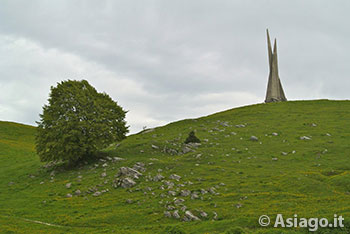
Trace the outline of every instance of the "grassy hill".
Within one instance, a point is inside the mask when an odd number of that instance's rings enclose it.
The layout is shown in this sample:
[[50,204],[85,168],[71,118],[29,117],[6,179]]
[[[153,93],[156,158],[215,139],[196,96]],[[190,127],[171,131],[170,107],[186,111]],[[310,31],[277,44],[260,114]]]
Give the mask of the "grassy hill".
[[[167,226],[176,226],[190,233],[224,233],[231,228],[240,227],[247,233],[308,233],[307,229],[289,229],[263,228],[258,225],[258,218],[262,215],[269,215],[273,221],[278,213],[286,217],[313,217],[333,219],[333,214],[342,215],[348,225],[350,215],[350,123],[350,101],[318,100],[263,104],[254,105],[230,110],[197,119],[185,120],[130,136],[121,143],[110,146],[103,155],[108,157],[99,161],[86,163],[74,170],[44,168],[35,153],[34,144],[35,128],[7,122],[0,122],[0,232],[8,233],[162,233]],[[120,167],[133,167],[138,161],[145,170],[132,188],[113,188]],[[183,143],[192,129],[201,141],[201,145],[187,147]],[[183,222],[184,209],[191,212],[202,220]],[[174,209],[179,211],[180,219],[164,217],[174,213]],[[336,233],[334,229],[319,229],[320,233]],[[350,233],[349,229],[341,229],[337,233]],[[182,177],[177,180],[172,178],[173,173]],[[76,190],[80,190],[80,195],[76,195]],[[252,135],[259,139],[252,140]],[[310,138],[302,140],[304,136]]]

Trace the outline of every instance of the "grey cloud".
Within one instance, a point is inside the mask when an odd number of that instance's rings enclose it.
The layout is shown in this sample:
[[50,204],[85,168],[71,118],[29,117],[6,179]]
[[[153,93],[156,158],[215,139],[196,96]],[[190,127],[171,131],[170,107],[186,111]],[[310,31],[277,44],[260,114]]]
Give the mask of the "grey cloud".
[[[330,98],[343,99],[348,98],[349,81],[348,76],[350,69],[347,63],[350,59],[348,39],[350,35],[348,10],[350,3],[343,1],[310,0],[284,1],[273,0],[253,1],[206,0],[190,1],[151,0],[147,1],[38,1],[3,1],[0,10],[0,34],[13,40],[23,39],[36,44],[42,51],[30,55],[23,53],[21,59],[6,60],[9,55],[2,56],[0,62],[0,90],[9,82],[24,90],[26,82],[37,82],[33,93],[41,92],[40,98],[32,94],[26,95],[32,109],[0,102],[0,118],[6,118],[9,109],[16,109],[17,113],[26,113],[18,121],[33,123],[34,119],[29,112],[38,112],[47,97],[49,86],[60,80],[68,78],[86,78],[101,91],[105,91],[126,108],[130,110],[128,114],[133,131],[139,130],[143,125],[155,125],[186,117],[196,117],[226,108],[263,101],[268,75],[265,29],[269,26],[272,37],[277,37],[278,41],[280,75],[288,99]],[[15,102],[22,98],[8,92],[6,103]],[[43,54],[52,54],[45,61]],[[55,60],[52,50],[57,52],[57,60]],[[37,61],[32,63],[26,60]],[[123,89],[120,85],[128,87]]]

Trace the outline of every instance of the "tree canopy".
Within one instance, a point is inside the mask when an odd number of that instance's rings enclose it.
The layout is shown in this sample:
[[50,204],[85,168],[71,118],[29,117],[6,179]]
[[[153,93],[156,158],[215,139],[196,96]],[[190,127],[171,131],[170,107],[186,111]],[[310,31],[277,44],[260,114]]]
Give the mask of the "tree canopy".
[[125,111],[105,93],[99,93],[85,80],[80,81],[70,80],[57,83],[57,87],[51,87],[51,92],[48,100],[48,104],[43,106],[43,111],[38,122],[36,141],[36,149],[41,161],[56,161],[60,160],[70,163],[74,163],[85,157],[91,156],[99,150],[106,147],[113,142],[122,140],[128,131],[128,127],[125,120],[126,111]]

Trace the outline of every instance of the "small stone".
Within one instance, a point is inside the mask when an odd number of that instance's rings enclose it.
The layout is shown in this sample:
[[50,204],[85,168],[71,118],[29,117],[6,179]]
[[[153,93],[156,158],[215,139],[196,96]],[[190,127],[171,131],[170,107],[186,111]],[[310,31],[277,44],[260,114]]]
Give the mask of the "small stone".
[[160,174],[157,174],[153,179],[153,181],[157,182],[163,180],[165,177]]
[[71,188],[71,183],[67,183],[65,186],[67,189]]
[[200,220],[197,216],[193,215],[191,211],[187,211],[186,210],[185,215],[188,219],[192,221],[192,220],[195,221],[199,221]]
[[182,149],[182,153],[185,154],[190,152],[193,151],[190,147],[184,146]]
[[329,133],[325,133],[327,134],[325,135],[330,137],[332,135]]
[[153,145],[151,145],[152,149],[159,149],[159,147],[155,145],[151,144]]
[[199,197],[200,196],[196,193],[192,193],[191,195],[191,199],[198,199]]
[[67,194],[66,195],[67,198],[71,198],[72,196],[73,195],[69,193]]
[[182,203],[186,200],[182,199],[177,199],[175,198],[174,204],[177,205],[183,204]]
[[278,133],[275,132],[271,134],[274,136],[278,136]]
[[311,138],[307,136],[304,136],[300,137],[300,140],[311,140]]
[[181,196],[184,196],[185,197],[190,195],[192,193],[188,190],[181,190],[181,194],[180,192]]
[[75,191],[75,195],[79,196],[80,194],[81,196],[81,191],[79,189]]
[[167,210],[173,210],[177,209],[173,206],[169,205],[168,207],[167,205]]
[[106,172],[103,172],[101,175],[101,177],[106,177],[107,176]]
[[[40,181],[40,185],[45,183],[43,182],[43,180],[41,183]],[[12,183],[13,183],[13,182],[12,181]]]
[[277,158],[272,158],[272,161],[277,161],[279,159]]
[[164,216],[168,218],[171,218],[172,216],[170,212],[168,211],[164,211]]
[[207,190],[203,189],[199,190],[201,191],[201,194],[205,194],[208,193]]
[[103,167],[107,167],[108,165],[109,164],[105,163],[101,166]]
[[98,191],[97,191],[92,195],[96,197],[101,195],[102,193]]
[[203,218],[207,218],[208,216],[208,214],[206,212],[202,211],[200,211],[200,216]]
[[122,179],[121,183],[121,187],[124,188],[129,188],[134,186],[135,184],[136,186],[136,182],[132,180],[133,179],[127,177],[127,178]]
[[126,176],[131,177],[135,179],[138,179],[141,175],[142,177],[142,173],[141,173],[138,171],[132,168],[126,167],[122,167],[118,170],[120,171],[116,174],[116,177],[122,176]]
[[174,174],[172,174],[172,176],[171,174],[169,178],[171,179],[175,179],[173,180],[179,181],[181,178],[181,176]]
[[281,152],[281,154],[285,156],[289,154],[285,152]]
[[178,210],[176,210],[174,211],[172,216],[176,219],[180,219],[180,214],[179,216]]
[[128,199],[127,198],[126,203],[131,204],[133,203],[133,200],[132,199]]
[[258,141],[258,137],[254,136],[251,136],[250,139],[252,141]]
[[121,161],[126,159],[118,157],[117,157],[113,157],[113,160],[116,161]]
[[216,220],[217,220],[218,215],[214,210],[213,213],[214,215],[213,219]]
[[209,190],[210,193],[212,194],[216,194],[216,189],[213,187],[212,186]]
[[172,196],[176,196],[176,192],[174,191],[168,191],[168,194]]

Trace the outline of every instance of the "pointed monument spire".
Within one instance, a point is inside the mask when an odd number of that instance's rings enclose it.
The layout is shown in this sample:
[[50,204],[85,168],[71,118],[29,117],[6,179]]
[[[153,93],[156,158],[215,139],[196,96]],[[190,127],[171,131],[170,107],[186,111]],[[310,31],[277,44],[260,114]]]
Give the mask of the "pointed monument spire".
[[278,68],[277,49],[277,41],[275,38],[274,43],[274,48],[272,53],[272,51],[269,33],[267,28],[267,40],[268,46],[269,68],[269,74],[268,85],[267,89],[265,102],[267,103],[270,102],[274,102],[287,101],[281,83],[278,72]]

